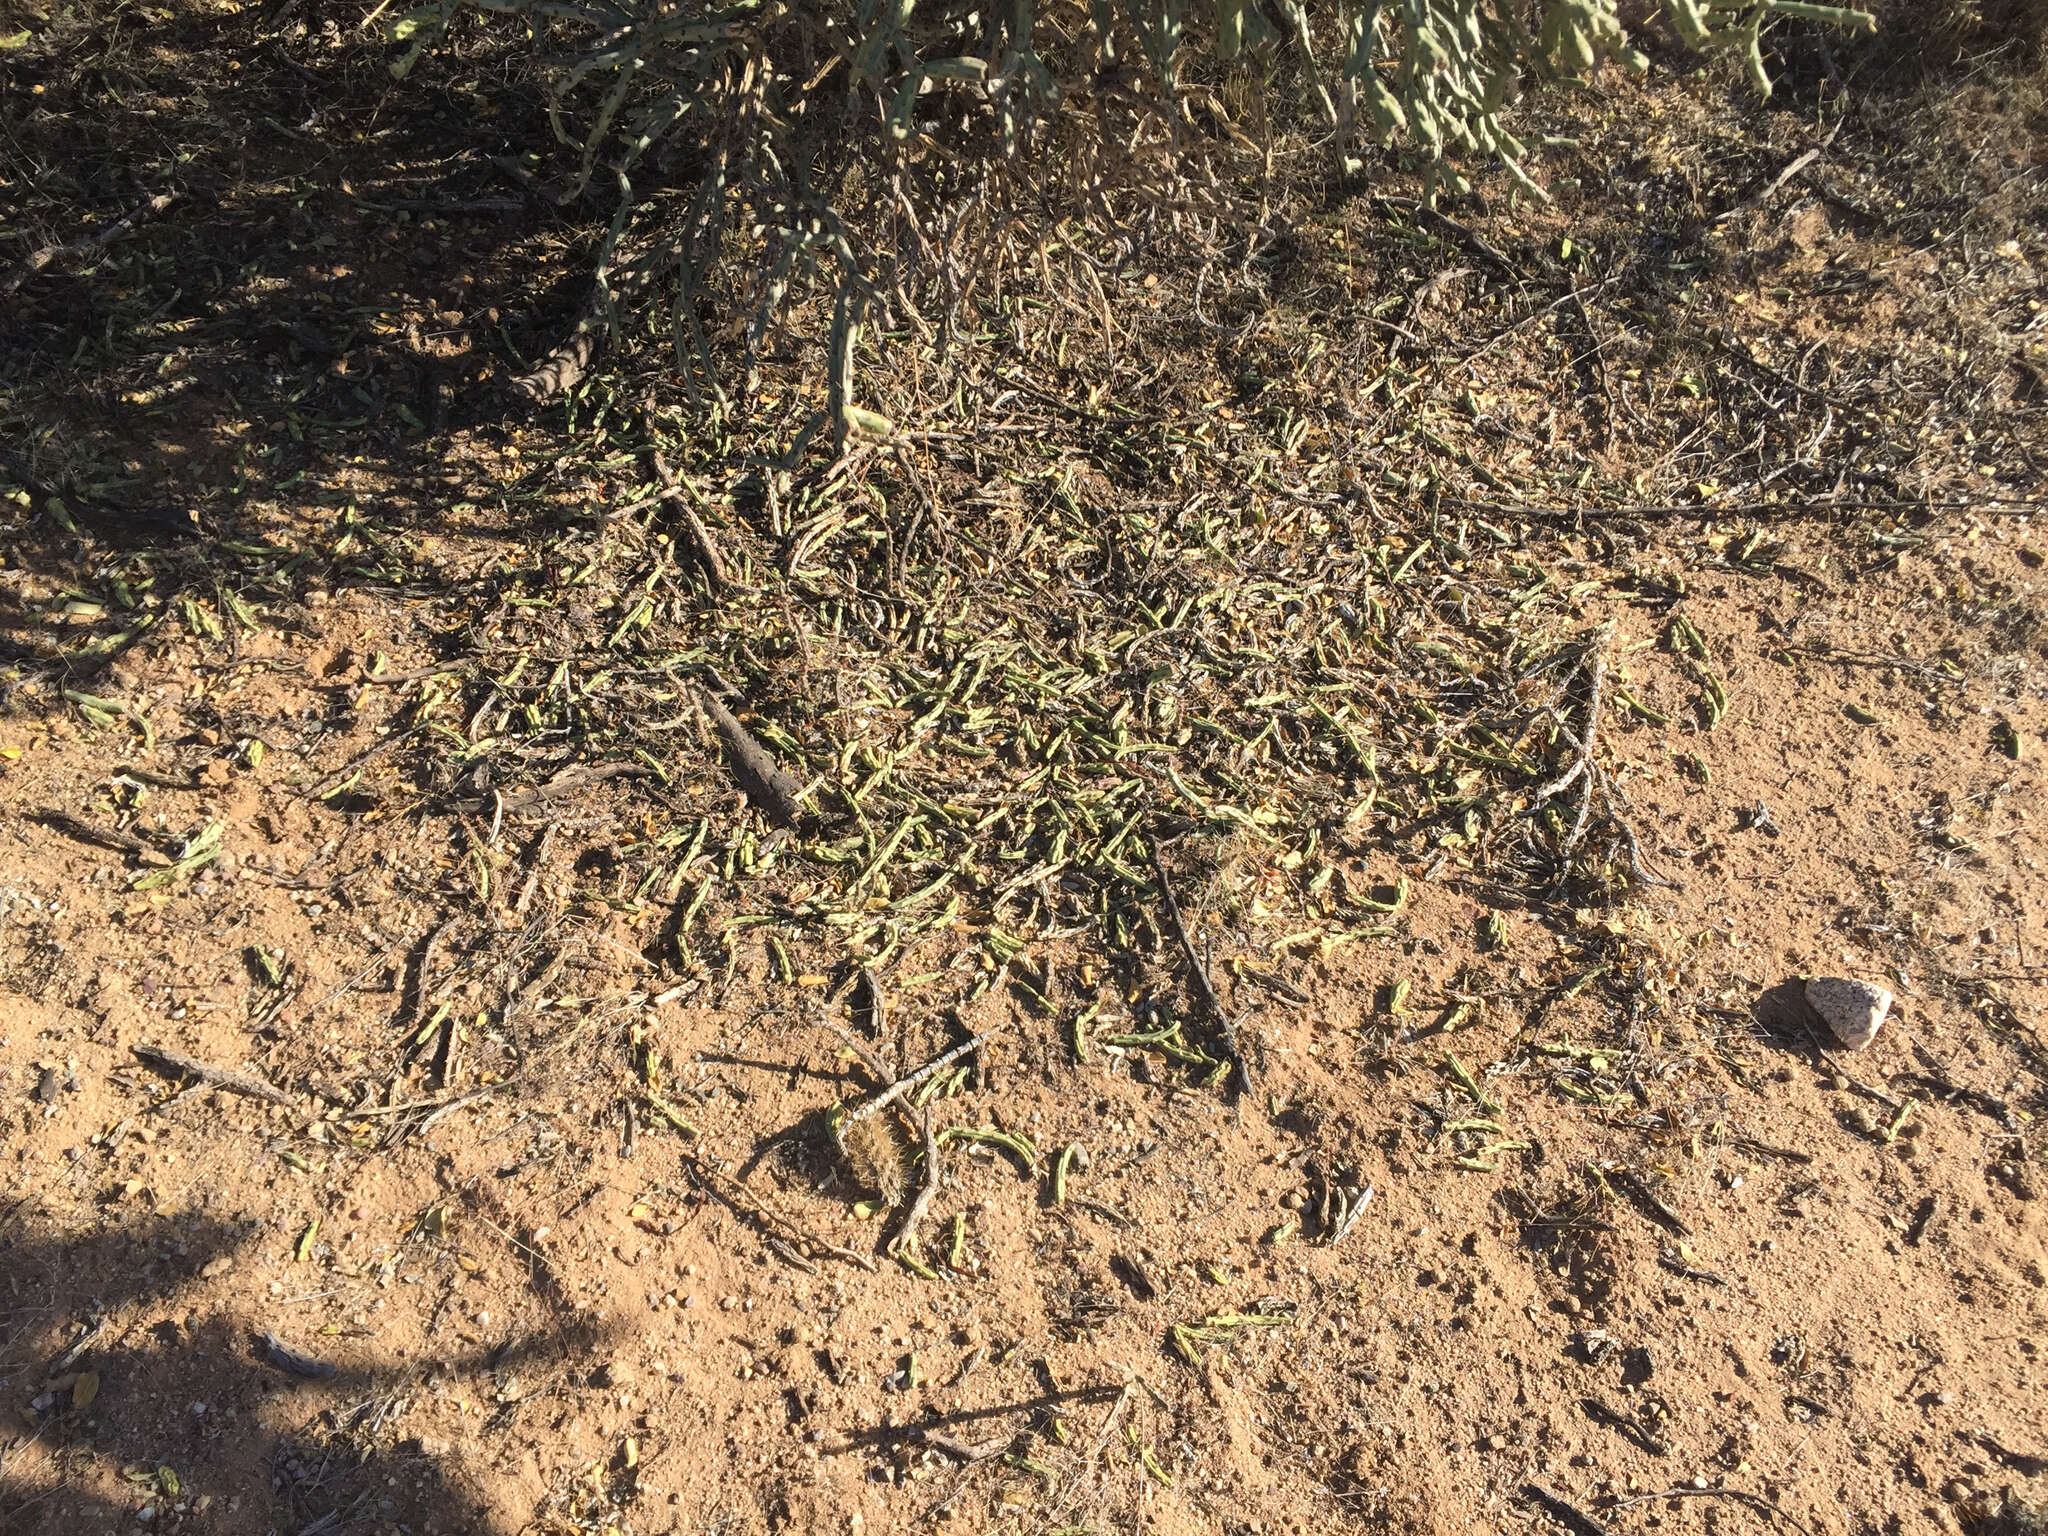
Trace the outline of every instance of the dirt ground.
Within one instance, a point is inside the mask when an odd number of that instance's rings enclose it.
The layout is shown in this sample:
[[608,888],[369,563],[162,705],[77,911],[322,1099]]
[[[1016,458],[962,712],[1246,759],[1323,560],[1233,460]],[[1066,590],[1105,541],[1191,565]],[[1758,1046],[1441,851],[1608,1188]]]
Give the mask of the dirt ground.
[[[455,99],[431,63],[403,87],[340,10],[39,17],[9,54],[12,226],[44,230],[71,189],[32,173],[147,139],[185,198],[87,262],[60,260],[9,300],[0,636],[0,1530],[13,1533],[990,1531],[1051,1532],[2026,1531],[2048,1496],[2044,770],[2048,757],[2047,216],[2039,68],[2007,49],[1926,76],[1788,46],[1769,109],[1677,69],[1613,90],[1536,169],[1559,195],[1548,210],[1475,199],[1446,224],[1340,187],[1270,278],[1264,324],[1219,342],[1170,268],[1130,273],[1125,351],[1083,363],[1020,305],[996,386],[950,417],[876,362],[876,404],[930,435],[779,481],[665,397],[658,413],[735,575],[714,593],[639,462],[638,384],[519,421],[465,403],[561,327],[587,226],[506,193],[479,124],[521,143],[518,97]],[[824,809],[785,829],[735,790],[715,725],[682,679],[712,676]],[[1825,1050],[1801,981],[1829,974],[1893,988],[1894,1011],[1868,1051]],[[165,111],[199,96],[252,126],[230,145]],[[967,1041],[979,1042],[877,1112],[835,1117]],[[1163,886],[1231,1028],[1206,1015]],[[237,1079],[200,1082],[135,1050],[162,1047]]]

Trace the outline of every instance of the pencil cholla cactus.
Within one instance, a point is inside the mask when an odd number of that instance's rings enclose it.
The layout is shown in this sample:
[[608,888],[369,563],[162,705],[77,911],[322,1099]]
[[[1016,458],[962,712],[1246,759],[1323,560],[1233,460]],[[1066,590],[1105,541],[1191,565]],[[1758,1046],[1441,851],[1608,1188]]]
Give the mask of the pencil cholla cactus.
[[[1030,0],[1013,0],[1009,16],[998,1],[987,13],[980,49],[931,59],[927,43],[964,47],[971,34],[957,19],[982,20],[980,7],[915,5],[909,0],[865,0],[854,19],[851,81],[886,86],[888,129],[898,140],[909,137],[918,98],[936,80],[977,84],[1003,103],[1005,145],[1013,145],[1023,109],[1055,102],[1071,52],[1053,40],[1070,34],[1084,39],[1081,54],[1096,71],[1128,54],[1142,61],[1162,92],[1171,96],[1204,50],[1221,66],[1260,67],[1269,77],[1290,61],[1310,84],[1343,148],[1355,128],[1382,145],[1405,139],[1420,148],[1438,171],[1454,153],[1502,159],[1533,193],[1518,167],[1521,147],[1500,117],[1527,71],[1584,76],[1609,59],[1639,73],[1649,66],[1620,21],[1614,0],[1540,0],[1534,7],[1511,0],[1369,0],[1332,6],[1301,0],[1090,0],[1085,17],[1062,15],[1076,6],[1048,6],[1052,21]],[[1762,28],[1775,16],[1852,29],[1875,27],[1868,11],[1801,0],[1660,0],[1664,17],[1688,48],[1739,51],[1758,90],[1770,92],[1761,46]],[[1340,59],[1335,89],[1322,82],[1320,64]]]
[[[579,324],[579,347],[655,269],[675,274],[677,359],[686,379],[708,379],[711,360],[696,301],[707,297],[751,314],[749,350],[826,271],[837,383],[862,313],[882,309],[922,330],[919,307],[936,300],[940,329],[956,335],[962,303],[990,292],[981,274],[1050,238],[1071,217],[1096,230],[1220,229],[1264,224],[1253,184],[1271,169],[1265,153],[1280,140],[1329,154],[1355,172],[1368,145],[1416,155],[1426,198],[1467,187],[1466,172],[1498,162],[1530,197],[1541,198],[1508,117],[1525,80],[1648,66],[1610,0],[433,0],[390,23],[390,37],[410,47],[392,68],[404,74],[462,8],[518,16],[549,60],[551,120],[577,161],[562,200],[596,182],[617,186],[617,212],[596,260],[601,306]],[[1672,34],[1690,48],[1738,52],[1758,89],[1769,90],[1761,39],[1774,18],[1868,29],[1867,12],[1803,0],[1659,0]]]
[[[392,69],[402,75],[463,7],[529,16],[548,40],[568,43],[554,74],[558,132],[571,138],[568,107],[596,83],[605,87],[573,140],[586,154],[585,175],[609,141],[621,162],[636,161],[671,131],[733,104],[749,84],[771,97],[795,56],[843,63],[841,92],[874,100],[887,136],[900,144],[919,131],[919,103],[937,91],[964,91],[993,105],[1007,152],[1036,116],[1125,63],[1141,65],[1168,97],[1215,67],[1253,71],[1268,90],[1292,75],[1321,107],[1342,148],[1354,129],[1383,144],[1407,139],[1437,161],[1454,152],[1514,159],[1519,148],[1499,117],[1525,74],[1585,75],[1610,60],[1639,73],[1648,65],[1608,0],[1053,0],[633,0],[435,0],[392,21],[388,35],[411,46]],[[1875,27],[1866,10],[1805,0],[1659,0],[1661,14],[1687,48],[1739,52],[1758,90],[1769,93],[1760,39],[1767,22],[1780,17],[1857,30]],[[832,69],[828,64],[802,92],[808,96]]]

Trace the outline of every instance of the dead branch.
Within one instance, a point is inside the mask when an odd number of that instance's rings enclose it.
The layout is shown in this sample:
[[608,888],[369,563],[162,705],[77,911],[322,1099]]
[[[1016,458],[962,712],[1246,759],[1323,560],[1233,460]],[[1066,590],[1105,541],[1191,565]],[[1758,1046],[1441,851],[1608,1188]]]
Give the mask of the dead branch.
[[274,1104],[290,1106],[296,1102],[292,1095],[257,1077],[217,1067],[168,1049],[146,1044],[131,1046],[132,1054],[151,1070],[174,1080],[190,1079],[209,1087]]
[[11,296],[30,280],[58,261],[75,259],[95,252],[123,237],[145,219],[164,210],[177,200],[177,193],[163,193],[153,197],[96,234],[72,243],[47,245],[21,261],[0,280],[0,297]]
[[1202,1009],[1222,1032],[1227,1051],[1238,1075],[1240,1087],[1247,1092],[1252,1088],[1252,1076],[1237,1036],[1235,1023],[1224,1010],[1193,944],[1156,845],[1148,834],[1143,841],[1158,885],[1161,903],[1189,970],[1191,986]]

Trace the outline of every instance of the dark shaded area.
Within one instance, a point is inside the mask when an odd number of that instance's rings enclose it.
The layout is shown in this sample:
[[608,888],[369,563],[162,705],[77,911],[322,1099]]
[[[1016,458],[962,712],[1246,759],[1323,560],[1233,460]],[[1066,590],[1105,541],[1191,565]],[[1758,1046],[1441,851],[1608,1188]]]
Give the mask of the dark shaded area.
[[1759,994],[1753,1006],[1753,1016],[1764,1037],[1785,1048],[1802,1052],[1811,1051],[1825,1043],[1824,1026],[1806,999],[1803,978],[1793,977],[1777,983]]
[[[126,1216],[90,1233],[54,1234],[24,1204],[0,1217],[9,1290],[0,1312],[0,1390],[27,1409],[33,1426],[0,1440],[0,1527],[14,1536],[67,1536],[130,1526],[145,1507],[153,1530],[185,1533],[330,1532],[360,1525],[409,1533],[493,1533],[499,1530],[460,1467],[460,1451],[399,1434],[409,1398],[424,1390],[433,1363],[394,1360],[365,1368],[322,1360],[322,1347],[353,1352],[357,1345],[294,1332],[290,1310],[254,1315],[180,1309],[181,1292],[247,1260],[256,1225],[188,1213]],[[445,1359],[448,1370],[496,1369],[597,1344],[571,1326],[567,1333],[521,1337],[485,1354]],[[131,1490],[117,1503],[85,1490],[113,1475]],[[321,1378],[278,1364],[292,1356],[332,1373]],[[273,1330],[291,1356],[266,1349],[261,1336]]]
[[[522,154],[551,142],[537,99],[507,55],[524,44],[469,25],[401,82],[383,69],[384,48],[364,45],[361,11],[317,4],[258,13],[65,11],[0,55],[0,143],[13,171],[0,196],[0,277],[20,280],[0,307],[0,540],[11,567],[73,596],[56,614],[0,596],[0,661],[55,661],[65,678],[90,680],[116,654],[167,622],[234,635],[252,612],[293,625],[309,592],[352,581],[404,588],[416,579],[406,548],[390,536],[480,491],[452,442],[499,437],[485,380],[520,365],[581,292],[584,205],[557,206],[520,179]],[[551,516],[546,471],[491,485],[507,537],[529,537]],[[87,238],[166,194],[174,201],[98,245]],[[248,513],[274,496],[290,503],[291,524]]]

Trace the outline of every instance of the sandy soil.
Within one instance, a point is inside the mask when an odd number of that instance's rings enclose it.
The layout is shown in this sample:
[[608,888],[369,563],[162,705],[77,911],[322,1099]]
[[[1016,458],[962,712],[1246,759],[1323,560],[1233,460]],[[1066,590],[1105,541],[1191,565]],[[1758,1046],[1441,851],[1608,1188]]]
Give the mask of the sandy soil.
[[[1166,849],[1201,957],[1244,1049],[1248,1092],[1142,1034],[1163,1004],[1193,1012],[1187,966],[1162,942],[1135,959],[1070,930],[997,962],[982,912],[934,921],[863,983],[803,905],[846,879],[807,831],[786,840],[726,780],[710,726],[678,701],[670,778],[415,773],[437,667],[483,666],[476,589],[522,562],[566,576],[618,526],[594,512],[632,476],[594,466],[521,529],[483,502],[577,437],[428,423],[405,456],[317,435],[318,498],[274,466],[233,532],[320,552],[267,600],[261,625],[166,623],[86,680],[10,662],[0,727],[0,1526],[14,1533],[895,1532],[1505,1532],[2026,1530],[2048,1489],[2048,1225],[2045,1221],[2048,651],[2037,461],[2041,225],[2025,207],[1964,241],[1862,218],[1851,177],[1753,198],[1805,130],[1781,113],[1753,141],[1681,299],[1692,341],[1670,348],[1618,289],[1588,352],[1562,299],[1466,376],[1495,392],[1438,433],[1505,476],[1691,498],[1698,514],[1516,520],[1497,559],[1556,570],[1559,632],[1608,635],[1601,754],[1657,884],[1612,904],[1508,901],[1481,876],[1471,842],[1353,797],[1305,868],[1249,838],[1210,864]],[[1912,488],[1910,527],[1824,503],[1830,461],[1805,465],[1806,497],[1747,522],[1712,511],[1689,401],[1755,379],[1704,337],[1765,349],[1826,342],[1841,371],[1783,396],[1818,421],[1861,357],[1988,369],[1968,414],[1843,408],[1839,459]],[[250,356],[369,402],[478,359],[499,311],[441,272],[418,282],[408,364],[367,340]],[[0,579],[0,622],[33,653],[95,616],[71,606],[108,567],[23,486]],[[1508,320],[1464,265],[1437,286],[1383,254],[1358,258],[1436,348]],[[1623,100],[1582,152],[1616,167],[1620,219],[1684,180]],[[1826,974],[1882,983],[1898,1000],[1868,1051],[1824,1050],[1801,981]],[[191,466],[252,474],[221,401],[244,378],[219,360],[183,422]],[[1548,282],[1562,230],[1600,231],[1590,197],[1545,215],[1468,216]],[[843,1155],[831,1113],[984,1031],[982,1046],[864,1122],[865,1160]],[[913,1263],[892,1257],[874,1183],[924,1184],[923,1124],[944,1143]],[[1356,942],[1286,941],[1315,866],[1371,921]],[[369,306],[391,263],[309,248],[292,281]],[[1385,533],[1368,477],[1325,529],[1332,549]],[[1712,730],[1671,620],[1683,613],[1728,701]],[[622,612],[570,594],[530,618],[602,636]],[[151,1069],[135,1048],[161,1046],[244,1079],[226,1088]],[[1116,464],[1074,456],[1082,496],[1137,500]],[[1981,163],[2029,164],[2021,91]],[[1387,428],[1380,495],[1435,457]],[[754,883],[691,907],[744,846]],[[193,833],[218,825],[219,856],[187,865]],[[722,535],[770,542],[721,499]],[[1669,119],[1706,135],[1702,94]]]

